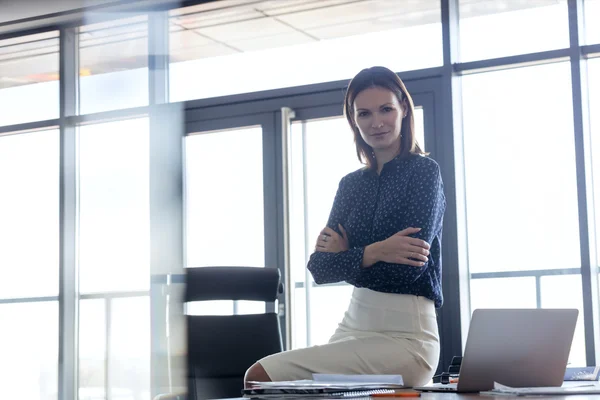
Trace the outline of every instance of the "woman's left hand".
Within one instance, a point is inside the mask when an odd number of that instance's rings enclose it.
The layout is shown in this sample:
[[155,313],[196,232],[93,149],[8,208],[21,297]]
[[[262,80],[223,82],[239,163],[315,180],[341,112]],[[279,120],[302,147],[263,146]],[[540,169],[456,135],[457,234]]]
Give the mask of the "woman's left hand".
[[315,251],[322,252],[331,252],[336,253],[348,250],[349,248],[349,244],[346,231],[341,224],[337,224],[339,229],[342,234],[341,236],[335,231],[329,227],[325,227],[320,233],[318,237],[316,246]]

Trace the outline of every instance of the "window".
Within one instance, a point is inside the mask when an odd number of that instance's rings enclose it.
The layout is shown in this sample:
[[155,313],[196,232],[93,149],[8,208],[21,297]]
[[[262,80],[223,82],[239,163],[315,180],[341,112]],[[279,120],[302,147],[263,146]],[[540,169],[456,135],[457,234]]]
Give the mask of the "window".
[[3,329],[0,330],[0,352],[2,359],[0,366],[0,374],[3,383],[2,394],[5,398],[17,398],[39,400],[58,399],[58,346],[59,342],[58,331],[58,301],[39,302],[4,304],[0,304],[0,319]]
[[80,50],[80,108],[81,114],[92,113],[148,105],[148,60],[147,19],[146,15],[132,18],[115,20],[83,26],[79,30]]
[[0,272],[2,276],[0,280],[0,298],[26,298],[58,295],[59,273],[59,134],[57,130],[43,131],[0,136],[0,186],[2,190],[0,197]]
[[536,282],[534,277],[516,277],[514,278],[502,278],[472,279],[470,283],[470,293],[471,311],[481,308],[536,308]]
[[79,215],[79,240],[80,292],[85,293],[148,290],[150,285],[149,259],[150,255],[149,198],[149,158],[148,120],[144,118],[82,126],[79,131],[80,182],[79,187],[80,204]]
[[[464,76],[462,80],[464,152],[469,267],[471,275],[471,309],[482,307],[576,307],[582,310],[578,213],[570,73],[569,63],[556,63],[537,66]],[[571,363],[585,366],[585,344],[582,328],[579,324],[571,353]],[[568,296],[555,296],[561,281],[566,285],[559,290]],[[567,276],[553,276],[558,272]],[[550,85],[547,76],[553,77]],[[579,323],[584,320],[581,312]]]
[[[568,62],[533,67],[513,69],[490,73],[469,75],[462,78],[463,88],[464,160],[465,166],[469,260],[470,273],[484,272],[574,268],[580,268],[579,237],[570,73]],[[548,84],[547,76],[553,76],[552,84]]]
[[264,267],[264,220],[262,131],[261,127],[249,127],[223,131],[193,134],[185,138],[186,244],[186,267],[213,266],[235,266]]
[[[585,345],[583,305],[583,298],[581,282],[581,276],[573,274],[561,276],[559,275],[541,277],[541,306],[545,308],[574,308],[579,310],[579,314],[575,331],[575,335],[572,343],[569,361],[572,366],[587,366],[586,362]],[[562,294],[557,297],[557,293]]]
[[400,2],[393,0],[372,0],[362,1],[336,0],[289,2],[258,1],[246,3],[227,0],[178,9],[171,12],[170,25],[170,97],[172,102],[295,86],[350,78],[367,66],[384,65],[396,71],[403,71],[442,65],[442,43],[439,1]]
[[59,36],[57,30],[38,34],[0,40],[0,111],[0,125],[9,125],[58,118],[59,114]]
[[78,348],[79,366],[78,380],[79,388],[78,392],[79,396],[79,400],[89,400],[108,397],[106,394],[108,381],[106,377],[106,353],[108,334],[107,330],[106,301],[103,299],[86,299],[79,302],[79,337]]
[[[508,0],[485,0],[481,1],[467,0],[459,0],[460,22],[460,60],[464,62],[485,59],[563,48],[569,47],[568,13],[567,0],[520,1]],[[535,21],[535,29],[532,29],[532,21]]]
[[595,214],[596,252],[597,257],[595,267],[600,267],[600,260],[599,256],[600,246],[600,157],[600,65],[600,57],[587,61],[588,71],[589,111],[591,130],[592,173],[593,179],[593,197]]
[[584,0],[584,14],[586,34],[586,44],[600,44],[600,24],[598,24],[598,15],[600,15],[600,0]]
[[81,126],[79,130],[79,274],[80,293],[79,358],[79,400],[90,400],[99,398],[150,399],[150,344],[150,308],[148,291],[150,286],[149,167],[149,131],[147,118],[140,118]]

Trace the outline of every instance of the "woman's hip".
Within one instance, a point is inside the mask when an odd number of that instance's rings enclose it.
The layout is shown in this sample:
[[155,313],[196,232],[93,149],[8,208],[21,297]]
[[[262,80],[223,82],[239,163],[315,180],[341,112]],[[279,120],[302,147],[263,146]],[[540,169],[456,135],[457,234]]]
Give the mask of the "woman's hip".
[[382,334],[393,337],[439,342],[436,313],[434,302],[424,297],[404,294],[383,293],[363,288],[355,288],[347,311],[332,340],[337,336],[348,334],[354,337],[358,336],[367,337],[371,334]]

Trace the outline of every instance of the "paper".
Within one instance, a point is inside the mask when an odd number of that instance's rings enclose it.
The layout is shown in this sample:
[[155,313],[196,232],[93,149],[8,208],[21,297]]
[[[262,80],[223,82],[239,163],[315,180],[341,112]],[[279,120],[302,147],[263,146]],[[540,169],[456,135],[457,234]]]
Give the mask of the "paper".
[[276,397],[290,399],[304,397],[349,398],[364,397],[374,394],[391,394],[397,389],[403,388],[401,375],[341,375],[315,374],[314,380],[304,380],[269,382],[249,382],[251,388],[242,390],[245,398],[271,399]]
[[312,397],[325,398],[347,398],[366,397],[372,394],[386,394],[393,393],[398,387],[398,385],[365,383],[357,382],[336,382],[324,381],[316,382],[312,380],[301,380],[297,381],[261,382],[250,382],[250,389],[244,389],[242,393],[246,398],[269,399],[273,398],[286,399],[291,399]]
[[560,387],[531,387],[515,388],[507,386],[494,382],[494,386],[493,390],[479,393],[481,394],[496,395],[531,396],[545,395],[548,396],[557,395],[562,396],[566,395],[589,394],[600,394],[600,386],[593,384],[572,385]]
[[403,379],[401,375],[355,375],[333,374],[313,374],[313,378],[314,382],[348,383],[378,384],[403,386]]

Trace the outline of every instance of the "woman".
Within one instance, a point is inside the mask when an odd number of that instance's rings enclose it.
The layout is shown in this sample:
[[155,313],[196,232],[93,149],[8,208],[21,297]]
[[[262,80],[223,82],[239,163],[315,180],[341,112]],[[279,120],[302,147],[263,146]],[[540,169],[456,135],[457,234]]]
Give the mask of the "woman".
[[307,266],[318,284],[345,281],[355,286],[348,310],[328,344],[279,353],[261,359],[246,372],[246,381],[271,381],[311,379],[313,373],[366,374],[401,374],[406,386],[420,386],[430,381],[437,367],[440,349],[435,310],[442,305],[441,271],[441,238],[445,199],[438,164],[426,156],[415,140],[413,102],[402,81],[391,71],[382,67],[373,67],[361,71],[351,82],[346,93],[344,111],[353,132],[358,156],[367,166],[350,174],[341,179],[327,225],[321,232]]

